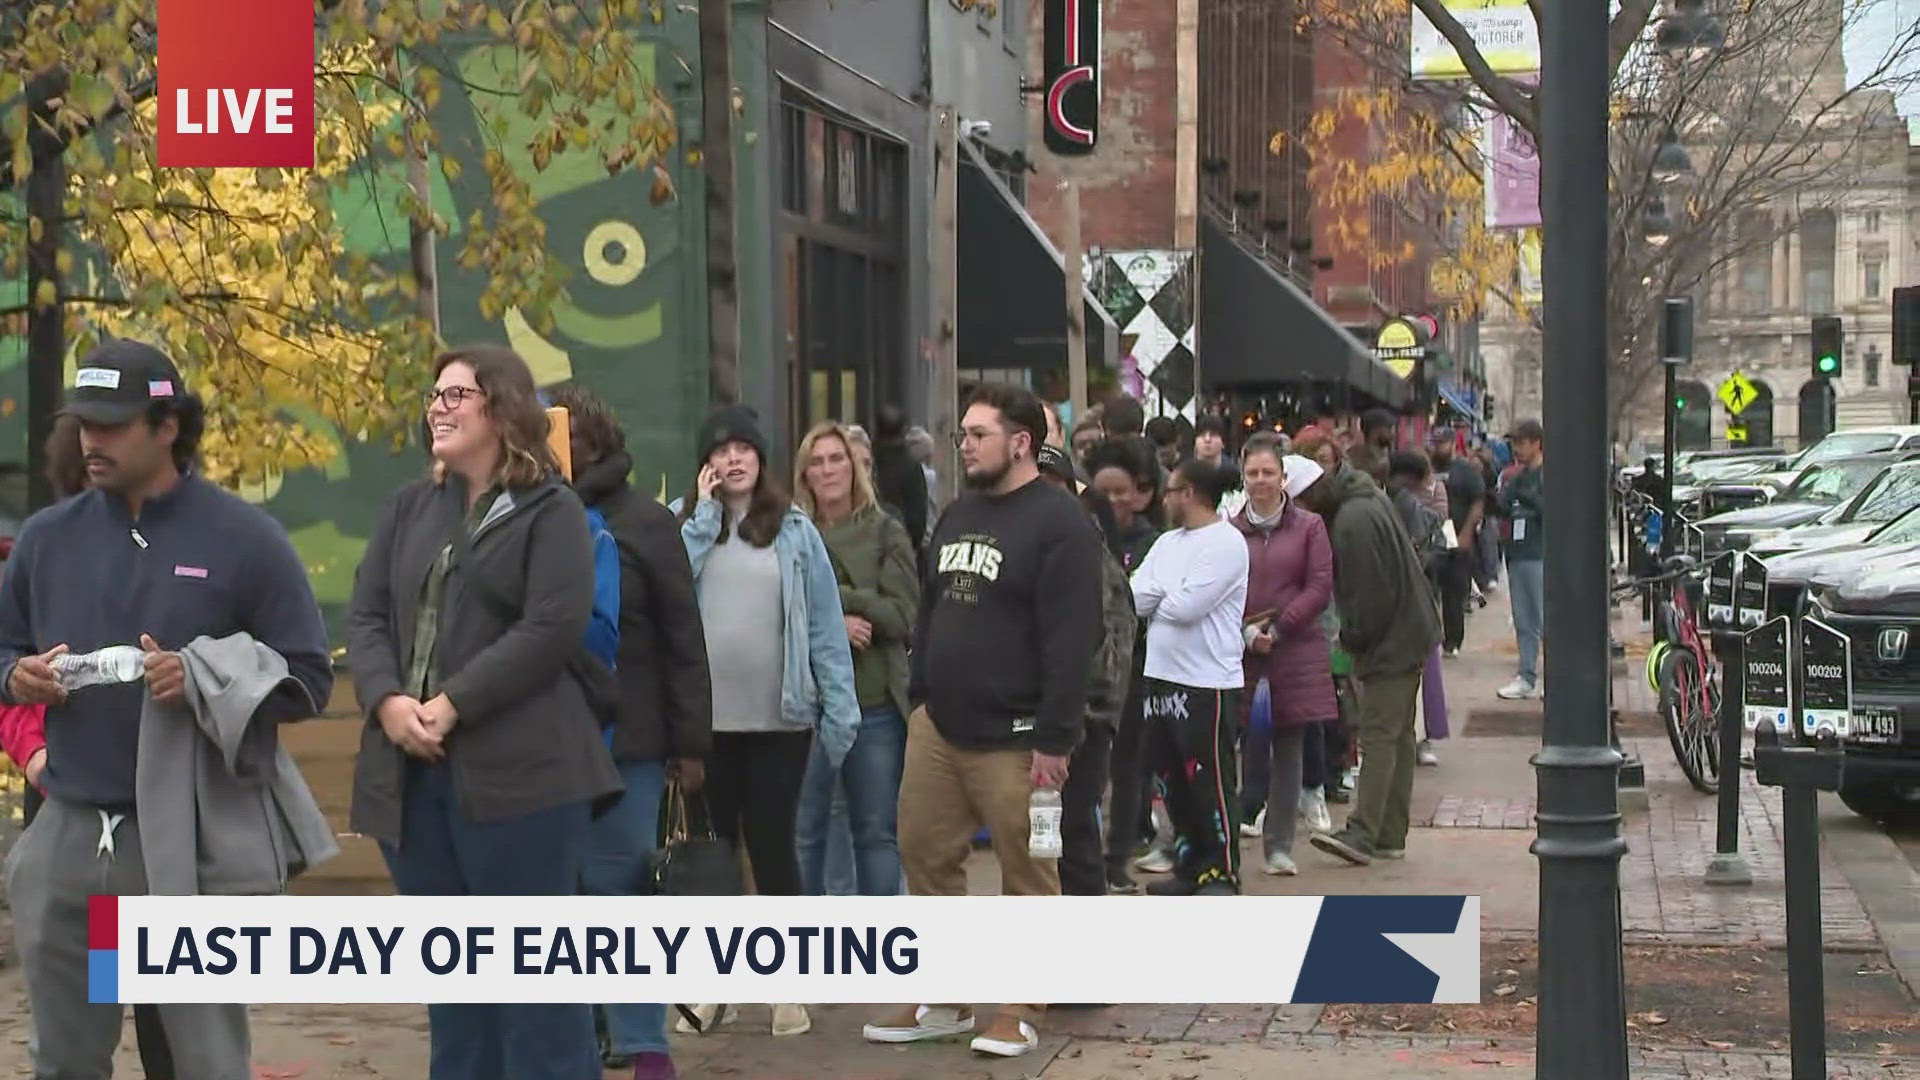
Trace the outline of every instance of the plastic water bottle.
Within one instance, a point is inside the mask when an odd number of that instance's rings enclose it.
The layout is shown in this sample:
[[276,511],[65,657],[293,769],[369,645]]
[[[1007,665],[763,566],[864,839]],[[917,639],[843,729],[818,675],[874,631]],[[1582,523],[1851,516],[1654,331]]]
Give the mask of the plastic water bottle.
[[1063,808],[1060,792],[1048,789],[1035,789],[1030,796],[1029,805],[1030,831],[1028,845],[1030,857],[1035,858],[1059,859],[1063,852],[1062,831]]
[[144,677],[144,653],[140,648],[126,645],[115,645],[84,654],[66,654],[55,658],[51,663],[63,687],[70,691],[89,686],[135,682]]

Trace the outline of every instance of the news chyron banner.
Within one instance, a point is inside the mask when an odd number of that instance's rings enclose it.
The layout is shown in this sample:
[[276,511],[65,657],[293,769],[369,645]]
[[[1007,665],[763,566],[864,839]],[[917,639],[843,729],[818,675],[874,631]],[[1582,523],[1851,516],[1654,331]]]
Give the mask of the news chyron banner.
[[867,1003],[897,1001],[1027,1001],[1132,1003],[1474,1003],[1480,996],[1479,896],[1192,897],[1121,900],[1108,897],[94,897],[90,898],[90,1000],[97,1003],[406,1004],[517,1002]]

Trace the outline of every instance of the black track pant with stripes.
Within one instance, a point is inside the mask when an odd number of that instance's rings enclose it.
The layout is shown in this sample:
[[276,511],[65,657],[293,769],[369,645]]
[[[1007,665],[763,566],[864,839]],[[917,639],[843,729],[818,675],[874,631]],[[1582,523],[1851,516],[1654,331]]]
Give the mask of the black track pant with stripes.
[[1237,770],[1234,727],[1237,721],[1240,690],[1202,689],[1151,679],[1146,684],[1144,707],[1148,760],[1152,763],[1156,787],[1167,809],[1175,836],[1175,875],[1197,888],[1222,879],[1237,886],[1239,878]]

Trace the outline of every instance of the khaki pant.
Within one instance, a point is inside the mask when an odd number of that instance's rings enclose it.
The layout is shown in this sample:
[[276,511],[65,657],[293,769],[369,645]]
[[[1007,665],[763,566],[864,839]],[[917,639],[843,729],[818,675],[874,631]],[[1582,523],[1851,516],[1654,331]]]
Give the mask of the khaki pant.
[[1360,680],[1358,731],[1362,761],[1347,828],[1366,840],[1374,850],[1404,850],[1410,823],[1411,797],[1418,743],[1413,724],[1416,700],[1421,686],[1421,670],[1411,672],[1377,675]]
[[[967,895],[966,865],[974,836],[983,824],[988,830],[1001,872],[1003,896],[1057,896],[1061,894],[1056,860],[1032,858],[1028,853],[1031,753],[1027,750],[970,750],[954,747],[940,734],[923,707],[910,715],[898,814],[898,840],[909,895],[960,896]],[[1007,1005],[1002,1011],[1036,1024],[1045,1011],[1043,1005]]]

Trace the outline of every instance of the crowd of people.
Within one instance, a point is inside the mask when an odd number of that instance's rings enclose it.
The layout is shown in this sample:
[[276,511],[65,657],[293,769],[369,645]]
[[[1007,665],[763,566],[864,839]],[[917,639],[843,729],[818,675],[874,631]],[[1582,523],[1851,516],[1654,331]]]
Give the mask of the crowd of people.
[[[1007,895],[1139,893],[1231,896],[1242,889],[1241,836],[1259,838],[1262,873],[1291,876],[1301,824],[1315,847],[1354,865],[1405,855],[1413,770],[1447,734],[1441,658],[1457,653],[1474,597],[1492,591],[1504,547],[1522,650],[1511,698],[1537,695],[1540,429],[1521,424],[1510,471],[1448,430],[1420,450],[1398,449],[1394,418],[1368,416],[1356,440],[1327,425],[1231,440],[1219,417],[1201,417],[1189,439],[1123,396],[1063,427],[1058,412],[1021,387],[985,384],[971,393],[955,437],[964,493],[938,506],[925,433],[883,408],[872,430],[825,420],[800,440],[789,485],[755,411],[723,405],[699,426],[686,493],[665,506],[632,488],[624,432],[607,406],[578,385],[542,395],[518,355],[487,345],[443,354],[424,404],[425,474],[388,499],[359,566],[347,617],[346,661],[364,717],[350,827],[378,841],[398,892],[417,895],[644,895],[654,890],[665,811],[737,847],[757,895],[966,895],[968,855],[984,842]],[[303,787],[225,825],[232,837],[186,836],[152,808],[153,730],[236,706],[195,691],[197,673],[244,667],[259,691],[231,727],[264,729],[317,714],[334,678],[316,602],[284,532],[263,513],[197,477],[202,408],[165,355],[118,341],[83,359],[51,456],[68,497],[24,527],[0,588],[0,735],[46,801],[6,868],[26,969],[37,1076],[109,1077],[122,1010],[86,1002],[85,896],[94,891],[270,894],[331,850],[276,842],[318,815]],[[666,1005],[431,1005],[431,1078],[587,1079],[615,1066],[642,1080],[674,1076]],[[150,1077],[249,1078],[247,1016],[239,1005],[169,1005],[135,1012]],[[885,1044],[967,1035],[975,1052],[1012,1058],[1036,1048],[1047,1006],[910,1003],[873,1017],[864,1037]],[[82,687],[62,657],[133,644],[139,674]],[[1031,850],[1030,813],[1037,791],[1060,793],[1059,857]],[[680,1031],[699,1034],[734,1019],[736,1007],[681,1005]],[[61,552],[124,548],[129,574],[106,577]],[[221,747],[188,747],[185,776],[218,788]],[[771,1004],[772,1034],[798,1036],[813,1025],[803,1004]],[[550,405],[569,412],[568,464],[548,442]],[[1328,803],[1352,803],[1337,830]]]

